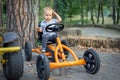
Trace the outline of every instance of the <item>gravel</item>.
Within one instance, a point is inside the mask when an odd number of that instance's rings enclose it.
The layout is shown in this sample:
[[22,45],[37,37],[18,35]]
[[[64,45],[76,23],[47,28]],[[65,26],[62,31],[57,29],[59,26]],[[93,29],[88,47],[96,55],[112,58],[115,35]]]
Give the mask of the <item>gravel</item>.
[[[49,80],[120,80],[120,75],[119,77],[120,71],[120,53],[118,52],[101,52],[99,51],[98,53],[100,57],[101,61],[101,65],[100,69],[98,73],[93,75],[94,74],[91,74],[87,73],[82,65],[78,66],[70,67],[66,67],[59,69],[54,69],[50,72],[50,76]],[[36,58],[38,54],[34,53],[33,52],[33,57],[31,61],[29,62],[28,62],[24,60],[24,71],[23,75],[20,80],[39,80],[37,75],[36,68]],[[82,56],[84,52],[84,50],[75,50],[75,54],[76,52],[77,56],[82,57]],[[0,80],[7,80],[4,77],[2,67],[0,67]],[[71,56],[69,56],[69,59],[71,59]]]

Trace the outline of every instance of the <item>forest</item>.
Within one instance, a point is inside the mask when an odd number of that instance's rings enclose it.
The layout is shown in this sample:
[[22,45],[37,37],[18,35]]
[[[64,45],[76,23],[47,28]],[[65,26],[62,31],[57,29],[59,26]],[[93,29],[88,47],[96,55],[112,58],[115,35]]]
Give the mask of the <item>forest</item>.
[[[46,6],[50,6],[56,10],[61,16],[63,20],[63,22],[67,23],[72,22],[74,25],[74,23],[83,24],[119,24],[120,14],[120,0],[73,0],[75,1],[71,0],[31,0],[34,2],[32,3],[35,10],[35,8],[39,8],[36,10],[38,10],[39,20],[42,20],[42,9]],[[7,0],[0,0],[0,5],[1,3],[0,10],[0,23],[2,19],[6,19],[6,14]],[[110,21],[111,19],[111,23],[106,22],[108,18]],[[35,4],[38,3],[38,5]]]

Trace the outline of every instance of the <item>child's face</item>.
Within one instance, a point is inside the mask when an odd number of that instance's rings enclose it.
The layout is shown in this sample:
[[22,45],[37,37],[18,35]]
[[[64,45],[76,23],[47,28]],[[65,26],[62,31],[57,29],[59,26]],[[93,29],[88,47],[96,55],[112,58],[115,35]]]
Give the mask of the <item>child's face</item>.
[[46,11],[45,10],[44,17],[46,21],[50,21],[52,18],[52,12]]

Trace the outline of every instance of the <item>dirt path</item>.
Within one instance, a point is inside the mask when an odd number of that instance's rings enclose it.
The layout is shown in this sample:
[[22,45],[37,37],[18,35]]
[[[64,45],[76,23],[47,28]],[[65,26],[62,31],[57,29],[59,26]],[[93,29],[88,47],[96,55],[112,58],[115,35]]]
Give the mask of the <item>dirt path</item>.
[[[101,66],[100,71],[96,74],[92,75],[87,73],[84,68],[83,66],[78,66],[72,67],[62,68],[63,73],[61,77],[59,74],[59,69],[55,69],[51,71],[50,79],[48,80],[119,80],[120,78],[120,53],[110,52],[98,52],[101,60]],[[25,61],[24,72],[24,73],[20,80],[39,80],[37,76],[36,67],[36,60],[37,54],[34,53],[32,61],[28,62]],[[5,80],[5,78],[4,78],[2,69],[0,67],[0,80]],[[78,50],[76,50],[76,54],[79,56],[82,56],[83,54],[83,50],[80,54]]]

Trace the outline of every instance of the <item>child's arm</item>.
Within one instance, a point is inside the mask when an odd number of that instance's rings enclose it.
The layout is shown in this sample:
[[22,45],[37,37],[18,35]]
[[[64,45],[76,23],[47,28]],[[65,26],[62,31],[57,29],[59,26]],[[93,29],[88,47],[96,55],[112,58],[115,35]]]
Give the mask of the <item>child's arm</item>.
[[61,18],[53,9],[53,17],[54,15],[57,19],[59,24],[62,20]]

